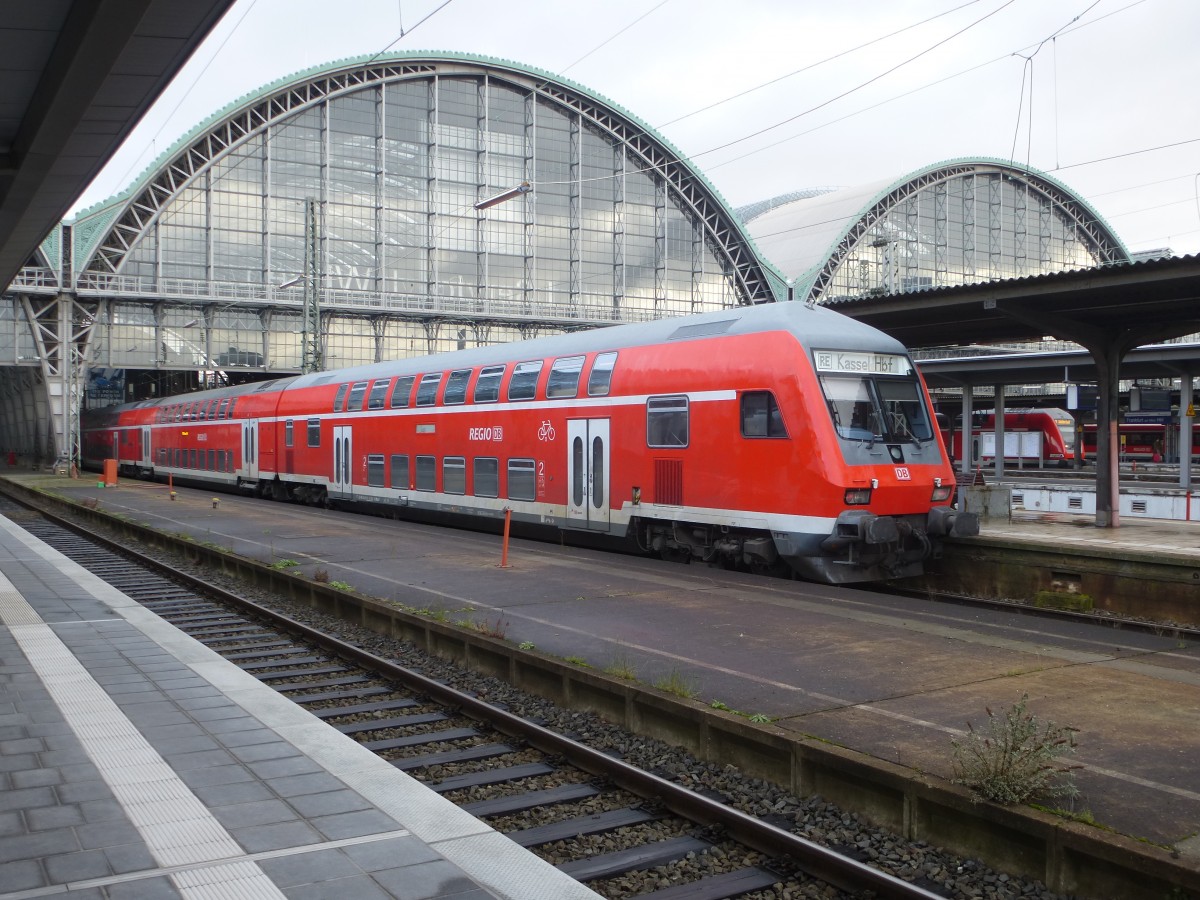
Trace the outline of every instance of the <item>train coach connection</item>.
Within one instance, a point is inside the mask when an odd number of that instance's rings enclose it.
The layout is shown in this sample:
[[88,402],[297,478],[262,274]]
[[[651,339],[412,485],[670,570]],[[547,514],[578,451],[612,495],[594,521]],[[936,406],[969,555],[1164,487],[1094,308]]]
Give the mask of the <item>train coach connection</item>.
[[955,484],[922,382],[903,347],[888,336],[830,310],[786,302],[603,329],[292,377],[89,411],[81,422],[85,466],[115,457],[126,473],[248,489],[274,499],[373,506],[410,516],[443,515],[497,519],[510,509],[515,522],[614,536],[664,556],[770,569],[786,565],[807,580],[841,583],[917,575],[947,534],[977,534],[978,520],[951,507]]

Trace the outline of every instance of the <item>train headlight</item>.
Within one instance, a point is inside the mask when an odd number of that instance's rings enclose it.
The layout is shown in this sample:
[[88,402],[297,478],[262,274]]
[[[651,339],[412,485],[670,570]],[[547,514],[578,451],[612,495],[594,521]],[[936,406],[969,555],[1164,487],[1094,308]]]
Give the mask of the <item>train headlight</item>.
[[934,486],[932,494],[932,502],[944,502],[950,500],[953,494],[954,485],[939,485]]
[[844,497],[844,501],[847,506],[864,505],[869,505],[872,492],[870,488],[850,488],[845,491]]

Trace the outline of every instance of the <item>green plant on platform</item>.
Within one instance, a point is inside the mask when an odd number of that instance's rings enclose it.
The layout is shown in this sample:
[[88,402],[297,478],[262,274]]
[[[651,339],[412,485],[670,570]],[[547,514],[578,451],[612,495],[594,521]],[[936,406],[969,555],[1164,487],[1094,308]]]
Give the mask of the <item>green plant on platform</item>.
[[525,651],[531,651],[535,649],[535,644],[530,641],[523,641],[518,645],[520,650]]
[[329,582],[330,587],[343,591],[350,592],[354,591],[354,588],[349,584],[345,582],[337,580],[334,580]]
[[566,656],[563,661],[582,667],[587,668],[591,667],[589,663],[581,657],[577,656]]
[[747,717],[750,722],[757,724],[768,724],[772,722],[773,718],[767,714],[757,713]]
[[665,692],[687,699],[693,699],[698,693],[698,687],[673,668],[669,675],[654,683],[655,687]]
[[1060,757],[1074,753],[1076,729],[1041,721],[1027,711],[1028,694],[1000,716],[986,707],[988,719],[985,727],[978,730],[969,722],[967,734],[961,739],[952,739],[954,754],[954,782],[966,786],[974,799],[1009,804],[1022,803],[1036,796],[1073,797],[1078,795],[1069,766],[1060,761]]
[[469,623],[469,627],[482,635],[495,638],[502,640],[506,639],[507,630],[510,623],[502,618],[503,617],[498,615],[494,623],[487,620],[480,621],[476,620]]
[[272,564],[272,568],[278,570],[283,570],[292,567],[299,566],[298,562],[292,559],[282,558],[277,560]]
[[610,664],[603,669],[604,673],[617,678],[628,681],[637,681],[637,675],[636,668],[625,654],[619,654],[614,658]]

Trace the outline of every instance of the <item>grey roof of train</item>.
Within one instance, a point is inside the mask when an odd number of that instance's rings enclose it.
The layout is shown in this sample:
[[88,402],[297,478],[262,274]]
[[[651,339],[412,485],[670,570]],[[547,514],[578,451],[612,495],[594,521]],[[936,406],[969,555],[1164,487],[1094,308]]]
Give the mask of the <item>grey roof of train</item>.
[[[849,350],[886,350],[906,352],[901,344],[883,333],[835,311],[796,303],[770,303],[727,309],[703,314],[547,336],[527,340],[369,364],[300,376],[294,383],[296,387],[370,379],[385,374],[415,374],[515,361],[539,359],[596,351],[613,350],[711,335],[704,327],[729,322],[719,333],[723,335],[743,334],[782,327],[792,331],[807,346],[826,346]],[[688,327],[696,330],[677,334]]]
[[905,352],[904,346],[884,333],[830,309],[798,303],[773,303],[737,307],[703,314],[547,336],[526,340],[374,363],[210,390],[129,404],[133,408],[245,395],[286,385],[300,387],[361,381],[388,375],[417,374],[598,351],[613,350],[712,335],[714,327],[729,322],[720,335],[744,334],[781,327],[793,331],[805,346],[842,349]]

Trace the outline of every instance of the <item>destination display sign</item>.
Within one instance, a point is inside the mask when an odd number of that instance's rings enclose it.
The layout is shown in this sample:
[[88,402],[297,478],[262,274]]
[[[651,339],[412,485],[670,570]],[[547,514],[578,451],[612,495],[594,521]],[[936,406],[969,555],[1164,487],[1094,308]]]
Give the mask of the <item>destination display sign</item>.
[[818,372],[866,375],[890,375],[899,376],[912,374],[912,367],[908,357],[896,354],[884,354],[856,351],[824,350],[815,350],[814,354],[815,366]]

